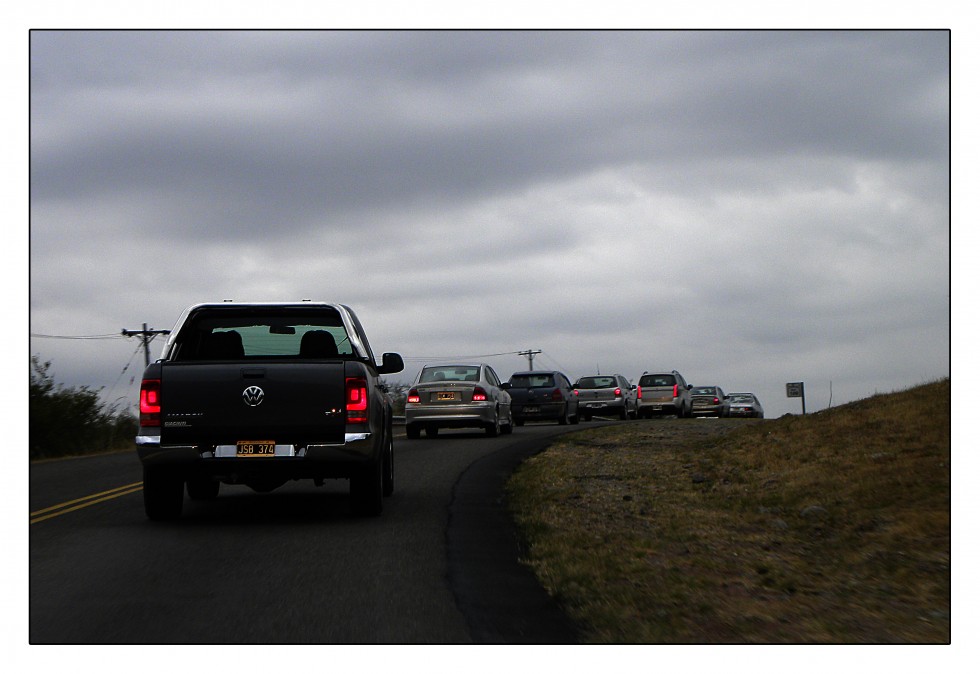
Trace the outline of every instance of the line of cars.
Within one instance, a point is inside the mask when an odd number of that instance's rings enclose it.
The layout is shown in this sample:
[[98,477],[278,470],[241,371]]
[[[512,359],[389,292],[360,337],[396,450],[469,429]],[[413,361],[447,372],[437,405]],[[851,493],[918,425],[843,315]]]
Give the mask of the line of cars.
[[502,381],[490,365],[483,363],[451,363],[423,366],[407,393],[405,409],[406,432],[409,439],[419,438],[422,432],[433,438],[443,428],[481,428],[490,436],[511,433],[514,427],[529,421],[556,421],[560,424],[576,424],[581,420],[588,421],[594,416],[614,416],[624,420],[674,414],[679,418],[699,416],[736,417],[764,417],[763,409],[755,395],[750,393],[725,394],[718,386],[692,387],[677,370],[666,372],[644,372],[635,386],[620,374],[583,376],[574,383],[560,371],[516,371],[507,382]]

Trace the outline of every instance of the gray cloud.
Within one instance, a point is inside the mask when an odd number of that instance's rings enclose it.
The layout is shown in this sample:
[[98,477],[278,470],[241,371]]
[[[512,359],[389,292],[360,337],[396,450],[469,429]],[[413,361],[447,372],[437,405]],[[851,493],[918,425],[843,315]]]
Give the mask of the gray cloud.
[[[185,304],[212,299],[336,299],[356,307],[377,351],[396,350],[412,358],[543,349],[542,361],[579,376],[602,366],[633,378],[646,368],[678,367],[694,382],[758,390],[771,414],[796,408],[780,389],[786,380],[834,381],[835,403],[949,374],[949,34],[941,31],[514,31],[31,32],[31,331],[59,335],[104,334],[145,322],[168,328]],[[136,345],[126,340],[75,341],[33,338],[30,351],[54,362],[54,372],[69,383],[111,387]],[[512,354],[493,359],[504,377],[527,362]]]

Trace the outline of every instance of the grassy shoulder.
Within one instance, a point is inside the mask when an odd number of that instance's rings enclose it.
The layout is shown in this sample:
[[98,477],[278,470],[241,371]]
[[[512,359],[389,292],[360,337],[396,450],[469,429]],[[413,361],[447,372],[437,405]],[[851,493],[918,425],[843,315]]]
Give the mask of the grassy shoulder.
[[900,392],[881,395],[815,414],[768,420],[653,420],[576,432],[525,463],[508,482],[509,503],[527,545],[527,560],[542,584],[582,627],[586,641],[598,643],[949,643],[950,637],[950,387],[949,379]]

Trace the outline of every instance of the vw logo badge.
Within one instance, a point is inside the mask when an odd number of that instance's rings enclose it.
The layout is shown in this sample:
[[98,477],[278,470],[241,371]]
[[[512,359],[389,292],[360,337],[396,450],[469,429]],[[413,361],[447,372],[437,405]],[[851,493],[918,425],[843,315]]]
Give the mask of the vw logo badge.
[[250,406],[258,406],[264,399],[264,392],[259,386],[250,386],[244,390],[242,396],[245,403]]

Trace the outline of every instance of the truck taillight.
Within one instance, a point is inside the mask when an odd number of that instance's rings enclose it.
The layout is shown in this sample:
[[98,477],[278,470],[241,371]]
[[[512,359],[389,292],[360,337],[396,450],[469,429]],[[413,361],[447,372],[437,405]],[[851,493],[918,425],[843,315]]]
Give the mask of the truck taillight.
[[473,392],[472,401],[477,402],[482,402],[487,400],[487,395],[485,391],[482,387],[475,387]]
[[557,388],[553,390],[551,397],[552,401],[557,402],[562,402],[563,398],[560,388]]
[[420,403],[420,396],[417,390],[414,388],[409,391],[407,398],[407,403]]
[[367,423],[368,419],[368,392],[366,379],[361,377],[350,377],[346,379],[346,400],[347,422],[354,424],[360,424]]
[[161,399],[160,395],[161,387],[161,380],[157,379],[144,379],[141,384],[139,408],[140,410],[140,425],[151,427],[161,425]]

